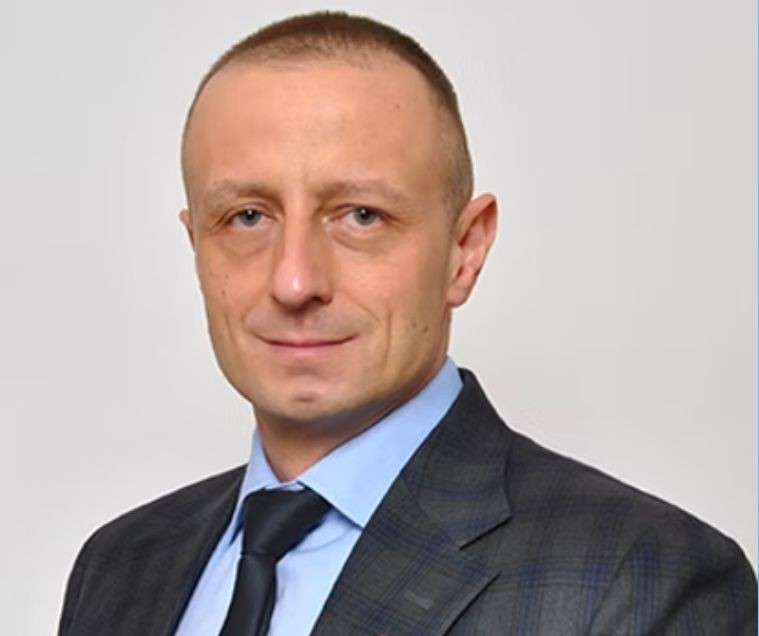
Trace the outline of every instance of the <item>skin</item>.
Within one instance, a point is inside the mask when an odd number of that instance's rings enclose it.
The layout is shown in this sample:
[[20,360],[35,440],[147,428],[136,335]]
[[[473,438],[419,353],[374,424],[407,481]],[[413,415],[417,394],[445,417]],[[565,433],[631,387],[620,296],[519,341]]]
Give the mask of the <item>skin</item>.
[[444,127],[449,124],[422,76],[413,67],[389,55],[379,54],[361,65],[340,61],[234,64],[221,70],[205,87],[192,114],[183,149],[188,208],[179,214],[193,245],[212,343],[220,366],[231,384],[253,405],[262,443],[274,473],[283,481],[294,478],[341,443],[364,430],[419,391],[441,367],[447,350],[452,309],[467,301],[496,233],[496,201],[489,193],[473,199],[454,218],[445,199]]

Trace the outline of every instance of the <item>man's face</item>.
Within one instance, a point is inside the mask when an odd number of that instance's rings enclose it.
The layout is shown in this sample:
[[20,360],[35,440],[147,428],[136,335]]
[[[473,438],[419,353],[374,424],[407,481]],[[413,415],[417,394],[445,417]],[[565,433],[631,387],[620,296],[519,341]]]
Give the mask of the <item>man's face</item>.
[[186,176],[190,211],[182,213],[195,247],[197,267],[215,353],[227,378],[255,407],[260,427],[276,422],[361,429],[418,391],[439,367],[446,353],[451,306],[463,301],[460,289],[454,290],[461,259],[457,259],[457,236],[444,195],[441,116],[424,79],[411,67],[385,55],[362,67],[340,62],[317,61],[277,65],[239,64],[224,69],[210,80],[196,104],[185,146]]

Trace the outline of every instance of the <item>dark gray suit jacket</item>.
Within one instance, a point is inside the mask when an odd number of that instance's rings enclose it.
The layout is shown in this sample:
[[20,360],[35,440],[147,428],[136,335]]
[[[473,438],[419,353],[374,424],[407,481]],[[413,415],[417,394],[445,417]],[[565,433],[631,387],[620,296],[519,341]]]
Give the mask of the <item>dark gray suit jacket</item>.
[[[463,370],[464,389],[448,414],[403,469],[363,532],[328,599],[312,633],[321,636],[363,635],[462,635],[669,634],[727,636],[756,635],[756,578],[739,547],[731,540],[682,511],[585,466],[547,450],[507,428],[487,400],[473,375]],[[244,470],[239,468],[178,491],[131,512],[101,528],[84,544],[71,573],[60,623],[60,636],[170,636],[201,572],[232,512]]]

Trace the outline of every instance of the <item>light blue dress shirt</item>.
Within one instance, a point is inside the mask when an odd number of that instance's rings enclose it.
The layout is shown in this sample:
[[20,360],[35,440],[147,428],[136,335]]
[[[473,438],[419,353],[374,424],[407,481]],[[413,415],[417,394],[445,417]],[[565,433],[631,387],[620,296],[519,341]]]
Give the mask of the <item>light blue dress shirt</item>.
[[241,506],[246,495],[261,488],[310,488],[321,495],[333,506],[319,526],[277,563],[276,570],[277,589],[269,636],[304,636],[310,633],[337,578],[362,531],[399,472],[452,405],[463,386],[455,365],[448,357],[437,375],[415,396],[364,432],[336,448],[291,482],[279,483],[267,462],[257,432],[253,437],[252,451],[232,518],[205,567],[176,631],[176,636],[218,636],[231,600],[241,546]]

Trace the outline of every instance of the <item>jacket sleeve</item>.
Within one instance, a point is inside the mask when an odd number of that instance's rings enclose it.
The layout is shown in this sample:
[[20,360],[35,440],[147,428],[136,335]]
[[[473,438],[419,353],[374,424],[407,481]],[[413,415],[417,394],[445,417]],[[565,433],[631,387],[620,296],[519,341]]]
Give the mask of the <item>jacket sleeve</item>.
[[81,636],[82,632],[79,623],[82,599],[92,592],[92,581],[89,580],[91,573],[87,566],[93,552],[97,550],[101,530],[97,530],[86,540],[78,553],[67,581],[59,623],[58,636]]
[[740,548],[731,540],[704,526],[685,528],[674,523],[672,528],[646,534],[633,545],[619,565],[592,622],[590,633],[599,635],[618,634],[653,635],[682,634],[712,636],[755,636],[757,632],[757,587],[755,574]]
[[64,597],[62,610],[59,622],[58,636],[73,636],[71,628],[78,603],[84,574],[84,568],[77,559],[69,576]]

